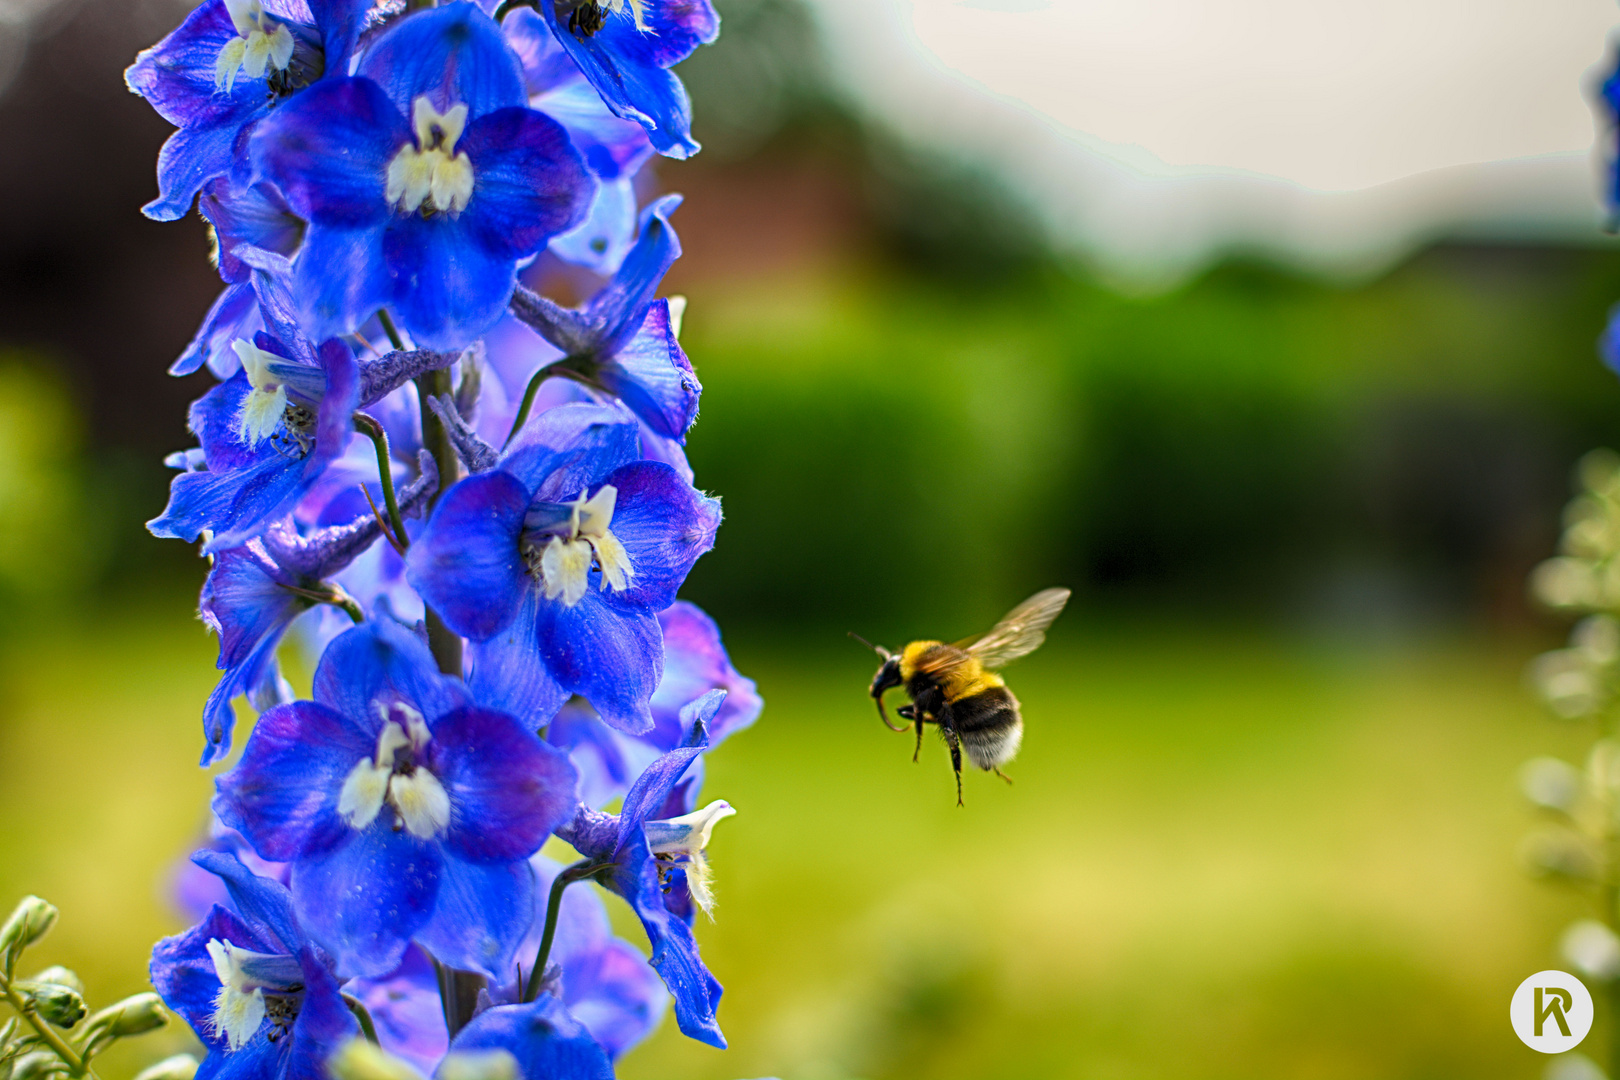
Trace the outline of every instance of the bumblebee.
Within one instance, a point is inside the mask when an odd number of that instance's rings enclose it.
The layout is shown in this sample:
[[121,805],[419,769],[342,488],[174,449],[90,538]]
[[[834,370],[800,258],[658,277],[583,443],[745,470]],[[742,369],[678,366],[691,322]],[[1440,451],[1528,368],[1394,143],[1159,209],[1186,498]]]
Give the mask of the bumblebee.
[[[851,635],[878,653],[885,660],[869,687],[883,723],[893,731],[915,730],[917,742],[913,760],[918,758],[925,724],[936,724],[948,746],[956,778],[958,806],[962,805],[962,749],[974,765],[1009,780],[999,769],[1017,754],[1024,730],[1018,701],[995,670],[1037,649],[1045,641],[1045,631],[1064,608],[1071,594],[1069,589],[1055,588],[1041,591],[1013,609],[986,634],[951,644],[931,640],[913,641],[896,654]],[[895,726],[884,709],[884,693],[902,686],[911,702],[897,711],[909,723]]]

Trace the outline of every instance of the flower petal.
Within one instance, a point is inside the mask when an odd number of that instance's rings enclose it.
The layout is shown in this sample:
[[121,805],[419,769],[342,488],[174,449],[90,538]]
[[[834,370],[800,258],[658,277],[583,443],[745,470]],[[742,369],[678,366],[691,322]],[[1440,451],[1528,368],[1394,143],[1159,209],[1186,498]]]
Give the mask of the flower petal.
[[294,864],[291,888],[308,933],[336,958],[341,975],[378,978],[397,967],[410,940],[431,916],[440,884],[442,859],[437,845],[421,843],[404,830],[394,831],[390,820],[380,820],[340,845]]
[[655,616],[610,604],[601,590],[593,585],[572,608],[552,600],[536,604],[535,641],[549,673],[565,690],[585,696],[606,723],[629,734],[641,734],[653,728],[649,702],[662,670],[662,639]]
[[702,962],[692,930],[685,921],[667,911],[656,865],[639,828],[618,857],[624,867],[614,883],[640,919],[652,948],[651,965],[658,971],[673,996],[676,1019],[681,1032],[691,1038],[722,1049],[727,1046],[714,1013],[723,989]]
[[594,1040],[587,1029],[568,1013],[565,1007],[548,993],[528,1004],[499,1006],[480,1013],[452,1041],[451,1052],[503,1050],[517,1058],[520,1076],[537,1080],[556,1077],[571,1080],[612,1080],[613,1070],[606,1053]]
[[443,841],[454,855],[473,862],[493,862],[527,858],[541,847],[549,834],[573,814],[578,779],[566,756],[540,740],[534,731],[507,713],[467,706],[437,719],[432,725],[431,768],[449,794],[453,817]]
[[[390,304],[419,347],[452,351],[467,345],[502,317],[516,281],[516,257],[499,248],[491,249],[474,227],[475,213],[471,208],[456,219],[440,214],[427,220],[417,215],[393,217],[381,238],[381,255],[391,282]],[[475,190],[473,206],[479,206],[480,191]]]
[[409,115],[417,97],[425,95],[441,115],[457,104],[465,104],[472,119],[496,110],[524,104],[525,98],[518,62],[494,21],[474,4],[458,1],[400,19],[368,48],[358,73],[378,83],[402,111]]
[[331,1080],[325,1061],[344,1043],[361,1035],[357,1019],[344,1003],[337,981],[326,967],[317,960],[312,949],[307,946],[298,952],[305,988],[298,1014],[293,1026],[284,1070],[276,1080]]
[[536,647],[535,621],[542,601],[538,588],[526,587],[521,591],[514,617],[496,634],[486,639],[473,641],[467,650],[470,667],[469,685],[477,701],[521,718],[536,730],[544,727],[569,696],[548,671]]
[[534,875],[527,862],[473,863],[450,857],[443,859],[435,907],[430,919],[416,934],[417,940],[440,962],[462,970],[480,971],[498,981],[511,977],[516,951],[534,903]]
[[193,863],[219,878],[224,884],[237,911],[266,943],[279,948],[259,951],[278,951],[290,954],[297,952],[306,941],[298,925],[290,892],[281,882],[255,874],[234,854],[204,849],[194,853],[190,859]]
[[283,104],[252,135],[250,151],[255,172],[274,183],[295,213],[314,224],[345,229],[368,228],[393,216],[384,194],[386,170],[399,148],[412,141],[405,115],[373,81],[360,78],[334,78],[323,80]]
[[530,496],[520,481],[505,471],[496,470],[462,479],[441,498],[426,526],[407,554],[407,579],[453,630],[476,641],[488,640],[507,626],[515,616],[528,582],[518,544]]
[[640,330],[597,370],[596,380],[602,387],[620,398],[655,434],[684,444],[686,433],[696,417],[702,388],[672,329],[667,301],[659,298],[648,307]]
[[260,717],[235,768],[217,778],[214,810],[225,824],[241,832],[260,856],[273,861],[288,861],[333,847],[353,831],[337,814],[338,796],[346,776],[361,759],[369,759],[375,751],[375,728],[367,729],[326,705],[305,700],[272,708]]
[[329,644],[314,673],[313,698],[349,718],[350,724],[368,731],[373,741],[381,726],[374,703],[404,702],[431,721],[469,702],[467,692],[461,681],[440,674],[425,641],[383,614],[346,631]]
[[618,488],[618,503],[611,528],[626,549],[636,574],[628,590],[603,594],[620,609],[660,611],[672,604],[678,589],[698,557],[712,547],[721,516],[719,502],[693,489],[668,464],[640,461],[616,470],[603,481]]

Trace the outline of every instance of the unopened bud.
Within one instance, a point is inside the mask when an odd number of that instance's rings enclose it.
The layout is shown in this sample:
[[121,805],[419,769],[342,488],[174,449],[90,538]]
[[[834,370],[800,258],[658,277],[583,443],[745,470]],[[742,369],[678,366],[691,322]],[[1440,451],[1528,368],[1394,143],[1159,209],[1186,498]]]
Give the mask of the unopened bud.
[[142,1034],[164,1026],[168,1021],[167,1013],[157,993],[147,992],[132,996],[97,1012],[90,1020],[87,1030],[94,1029],[100,1037],[117,1038]]
[[1570,878],[1580,880],[1594,880],[1598,870],[1597,862],[1585,841],[1579,836],[1567,829],[1547,829],[1526,837],[1521,852],[1530,872],[1538,875]]
[[1597,980],[1610,981],[1620,977],[1620,939],[1609,927],[1595,920],[1585,919],[1572,924],[1564,933],[1560,942],[1560,949],[1565,959],[1584,975]]
[[463,1051],[448,1053],[435,1071],[435,1080],[517,1080],[520,1074],[517,1061],[511,1053],[500,1048],[482,1051]]
[[53,1053],[45,1051],[37,1051],[20,1056],[13,1064],[12,1080],[43,1080],[48,1076],[65,1074],[69,1068]]
[[23,995],[36,1013],[54,1025],[63,1028],[70,1028],[83,1019],[88,1011],[82,995],[71,987],[50,982],[29,980],[16,982],[13,987]]
[[334,1080],[422,1080],[419,1073],[409,1064],[362,1038],[357,1037],[349,1040],[327,1059],[327,1069]]
[[1566,813],[1573,809],[1581,796],[1582,780],[1580,772],[1572,765],[1559,759],[1550,757],[1538,757],[1525,762],[1519,773],[1521,789],[1528,800],[1537,806]]
[[31,976],[30,981],[41,983],[50,983],[70,988],[82,996],[85,991],[84,985],[77,973],[61,965],[53,965]]
[[134,1080],[193,1080],[199,1066],[197,1059],[190,1054],[181,1053],[162,1060],[148,1067],[137,1074]]
[[58,909],[43,899],[30,895],[20,902],[0,929],[0,950],[7,952],[12,959],[23,950],[40,940],[57,921]]

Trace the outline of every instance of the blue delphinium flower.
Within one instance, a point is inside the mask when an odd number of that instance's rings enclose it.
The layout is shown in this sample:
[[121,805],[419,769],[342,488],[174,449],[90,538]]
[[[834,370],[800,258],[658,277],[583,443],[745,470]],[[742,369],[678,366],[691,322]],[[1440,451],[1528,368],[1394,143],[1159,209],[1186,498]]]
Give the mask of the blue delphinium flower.
[[719,17],[708,0],[535,0],[535,4],[560,44],[614,113],[642,124],[660,154],[683,159],[700,149],[690,134],[691,108],[685,89],[669,68],[690,55],[701,44],[713,43],[719,33]]
[[324,956],[305,938],[286,887],[255,875],[233,856],[205,850],[194,856],[196,863],[219,877],[228,889],[234,911],[215,905],[200,925],[156,944],[151,963],[151,981],[167,1005],[186,1019],[209,1053],[196,1075],[204,1080],[323,1080],[325,1059],[342,1044],[359,1034],[359,1025],[342,1000],[339,985]]
[[314,673],[314,699],[278,706],[261,715],[236,768],[218,779],[215,809],[222,821],[241,832],[262,858],[292,863],[292,891],[311,936],[333,954],[345,975],[377,977],[396,969],[413,938],[449,966],[500,976],[511,970],[513,951],[527,927],[534,879],[527,861],[574,804],[575,775],[567,760],[514,717],[479,705],[459,680],[439,675],[424,642],[386,617],[374,618],[333,640]]
[[[350,522],[300,535],[289,522],[279,523],[240,546],[217,553],[201,593],[199,615],[221,640],[217,665],[224,673],[204,708],[205,748],[201,764],[208,765],[228,755],[235,718],[232,701],[244,693],[259,712],[288,700],[275,660],[275,650],[291,623],[316,603],[344,601],[327,581],[375,543],[382,531],[377,515],[369,513]],[[400,492],[401,514],[417,514],[438,485],[431,457],[423,454],[423,476]]]
[[575,692],[588,699],[607,723],[633,733],[651,730],[650,699],[662,675],[662,639],[656,613],[669,607],[693,562],[711,547],[720,518],[719,503],[695,490],[667,465],[637,459],[637,424],[618,407],[572,404],[552,409],[524,429],[492,470],[463,479],[442,497],[407,559],[409,580],[452,629],[472,639],[470,682],[485,699],[543,723]]
[[726,1044],[714,1015],[722,989],[701,961],[691,929],[694,905],[707,909],[712,901],[704,852],[714,823],[735,812],[727,803],[717,801],[696,812],[671,819],[662,818],[672,792],[692,763],[708,748],[704,724],[716,714],[726,694],[717,690],[688,705],[682,719],[691,732],[684,744],[658,758],[633,784],[617,816],[582,807],[557,834],[588,859],[605,867],[596,880],[626,900],[641,921],[653,950],[651,961],[672,993],[679,1029],[689,1037],[723,1048]]
[[454,1038],[449,1049],[455,1053],[506,1051],[517,1061],[519,1076],[531,1080],[613,1080],[613,1066],[606,1052],[595,1040],[588,1029],[570,1014],[565,1005],[549,994],[543,994],[531,1003],[496,1006],[480,1013]]
[[679,314],[666,300],[655,300],[653,294],[680,252],[679,240],[668,219],[682,198],[672,194],[656,201],[643,212],[640,237],[614,276],[580,312],[564,308],[522,287],[513,294],[512,312],[563,354],[545,366],[545,372],[570,378],[622,400],[656,437],[682,444],[697,413],[702,388],[678,340]]
[[319,337],[352,331],[382,307],[391,308],[419,345],[436,348],[463,347],[500,317],[515,282],[516,264],[584,220],[595,186],[560,124],[527,107],[517,62],[491,19],[470,2],[455,2],[401,19],[368,48],[355,78],[328,79],[287,104],[256,131],[250,148],[257,176],[276,184],[293,210],[309,224],[295,263],[294,291],[310,332]]
[[325,75],[345,75],[362,16],[369,4],[358,0],[205,0],[163,41],[142,53],[125,74],[129,89],[147,99],[164,118],[180,127],[163,146],[158,163],[159,197],[142,209],[158,221],[182,218],[203,183],[231,171],[246,176],[245,140],[254,126],[284,102]]
[[[580,777],[580,801],[595,809],[624,796],[632,782],[660,755],[677,747],[691,734],[681,717],[681,709],[713,688],[728,691],[724,703],[706,725],[711,751],[731,734],[754,723],[764,706],[753,681],[740,674],[731,662],[720,639],[719,628],[709,616],[690,602],[678,601],[658,616],[663,638],[663,676],[650,702],[654,728],[639,736],[626,735],[605,725],[581,699],[570,699],[545,728],[546,740],[567,751]],[[701,783],[702,757],[693,764],[681,786],[691,795],[679,813],[690,811]]]

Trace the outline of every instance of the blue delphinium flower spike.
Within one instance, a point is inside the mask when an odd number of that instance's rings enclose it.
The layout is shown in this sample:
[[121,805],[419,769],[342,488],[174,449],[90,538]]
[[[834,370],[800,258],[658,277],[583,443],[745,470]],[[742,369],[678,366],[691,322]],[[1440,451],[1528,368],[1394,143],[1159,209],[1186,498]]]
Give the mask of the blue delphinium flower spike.
[[713,43],[719,33],[719,17],[708,0],[537,0],[537,6],[557,39],[610,109],[620,116],[641,123],[660,154],[683,159],[700,149],[690,134],[691,110],[686,90],[669,68],[691,54],[701,44]]
[[205,1080],[322,1080],[325,1059],[340,1045],[359,1034],[359,1026],[341,998],[338,981],[317,949],[307,940],[297,920],[288,891],[278,883],[254,875],[233,856],[207,850],[194,856],[196,862],[225,882],[235,911],[215,905],[200,925],[158,943],[152,955],[151,980],[166,1004],[186,1020],[209,1052],[197,1075]]
[[288,103],[256,131],[250,148],[257,176],[273,181],[308,228],[295,262],[294,293],[310,331],[318,338],[354,330],[382,307],[390,308],[419,345],[432,348],[464,347],[500,317],[516,280],[516,265],[583,220],[596,186],[560,125],[527,106],[516,61],[491,19],[471,3],[457,2],[402,18],[369,47],[356,77],[328,80]]
[[679,240],[668,219],[682,199],[670,194],[651,204],[643,214],[639,239],[609,283],[580,311],[566,309],[520,286],[513,296],[512,312],[564,355],[554,363],[559,372],[622,400],[656,436],[683,444],[697,411],[702,388],[678,340],[678,312],[672,312],[669,302],[652,298],[663,278],[680,253]]
[[253,126],[323,75],[345,75],[362,15],[370,3],[360,0],[205,0],[163,41],[141,53],[125,75],[129,89],[147,99],[161,115],[179,128],[163,146],[158,163],[159,197],[142,209],[148,216],[162,221],[182,218],[205,181],[233,171],[246,178],[244,143]]
[[689,1037],[724,1049],[726,1044],[714,1015],[722,989],[701,961],[691,927],[693,902],[707,909],[710,897],[703,851],[715,822],[734,812],[726,802],[715,802],[695,813],[670,820],[658,818],[673,790],[708,745],[704,724],[717,713],[725,694],[717,690],[688,705],[686,719],[691,731],[685,744],[658,758],[632,786],[617,816],[582,808],[557,834],[587,858],[610,866],[597,880],[628,902],[641,921],[653,949],[651,961],[673,995],[679,1029]]
[[470,680],[484,699],[542,723],[574,692],[586,697],[609,724],[634,734],[652,729],[650,700],[662,674],[662,637],[656,615],[674,602],[675,594],[695,560],[712,546],[720,518],[719,503],[692,488],[668,465],[636,459],[637,425],[625,411],[611,406],[572,404],[552,409],[527,427],[502,456],[496,469],[466,478],[444,494],[407,558],[408,579],[453,630],[472,639]]
[[386,618],[374,618],[333,640],[314,673],[314,699],[278,706],[260,717],[236,768],[218,779],[215,809],[223,822],[240,831],[263,859],[292,862],[292,891],[310,935],[336,957],[342,974],[376,977],[394,970],[413,938],[446,965],[499,977],[511,970],[514,949],[527,927],[534,879],[527,861],[574,804],[575,774],[564,756],[540,741],[527,723],[476,703],[460,681],[439,674],[423,640]]

